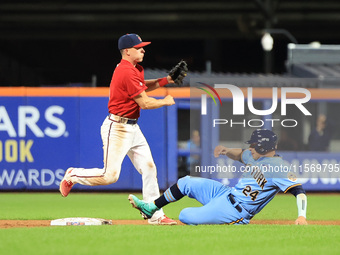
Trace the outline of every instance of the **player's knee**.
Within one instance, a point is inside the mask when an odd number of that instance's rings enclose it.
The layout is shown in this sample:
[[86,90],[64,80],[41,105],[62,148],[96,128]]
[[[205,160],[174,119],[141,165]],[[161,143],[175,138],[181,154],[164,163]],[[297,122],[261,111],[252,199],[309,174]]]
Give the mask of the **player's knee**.
[[178,186],[183,194],[186,195],[188,195],[190,193],[191,187],[191,181],[190,183],[191,178],[190,176],[186,176],[181,178],[177,181]]
[[191,178],[188,174],[187,176],[185,176],[179,179],[180,180],[186,181],[187,180]]
[[111,183],[116,183],[117,182],[119,178],[119,174],[116,172],[114,172],[112,176],[111,174]]
[[119,177],[120,176],[114,175],[116,176],[111,177],[110,183],[116,183],[118,181]]
[[182,223],[187,224],[188,224],[187,221],[187,216],[185,212],[186,209],[184,209],[180,212],[179,217],[179,219]]
[[186,208],[182,210],[179,215],[179,220],[183,223],[189,225],[196,225],[192,220],[193,215],[190,213],[190,208]]
[[141,166],[141,174],[150,175],[157,175],[157,170],[156,166],[153,162],[149,161],[151,162],[147,162],[145,165]]
[[190,179],[190,176],[187,175],[187,176],[180,178],[178,181],[177,180],[178,184],[183,184],[181,185],[186,186]]
[[105,174],[104,177],[104,182],[107,183],[103,185],[108,185],[114,183],[116,183],[117,182],[119,178],[119,174],[116,173],[118,172],[114,172],[110,174]]
[[151,162],[151,161],[147,163],[148,169],[152,171],[156,171],[157,169],[156,168],[156,164],[155,166],[154,162]]

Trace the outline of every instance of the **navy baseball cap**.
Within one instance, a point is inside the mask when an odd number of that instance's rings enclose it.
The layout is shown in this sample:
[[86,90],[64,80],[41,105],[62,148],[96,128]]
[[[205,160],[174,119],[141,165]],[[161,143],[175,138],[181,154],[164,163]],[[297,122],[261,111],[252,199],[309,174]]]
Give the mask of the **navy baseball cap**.
[[256,129],[252,134],[250,140],[249,140],[244,143],[251,144],[255,144],[255,149],[258,153],[263,154],[268,153],[266,152],[272,151],[276,149],[277,139],[277,135],[273,132],[271,130],[263,129]]
[[118,49],[120,50],[128,48],[133,48],[131,47],[138,48],[143,47],[150,44],[152,42],[143,42],[140,36],[136,34],[127,34],[122,36],[121,36],[118,41]]

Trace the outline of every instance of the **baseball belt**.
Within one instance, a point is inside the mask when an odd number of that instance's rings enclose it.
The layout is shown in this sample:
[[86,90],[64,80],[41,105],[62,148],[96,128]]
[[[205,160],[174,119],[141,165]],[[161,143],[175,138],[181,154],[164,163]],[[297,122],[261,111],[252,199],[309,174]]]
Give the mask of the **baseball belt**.
[[[246,211],[238,202],[237,203],[233,195],[231,194],[228,195],[229,200],[234,207],[242,216],[243,217],[246,219],[250,220],[255,216]],[[236,203],[236,207],[235,205]]]
[[234,205],[236,202],[233,195],[231,194],[228,195],[229,200],[233,206],[237,209],[237,211],[241,213],[242,212],[242,208],[238,203],[235,207]]
[[131,119],[123,117],[116,115],[110,113],[108,116],[108,118],[112,121],[119,123],[126,124],[130,124],[132,125],[137,123],[138,119]]

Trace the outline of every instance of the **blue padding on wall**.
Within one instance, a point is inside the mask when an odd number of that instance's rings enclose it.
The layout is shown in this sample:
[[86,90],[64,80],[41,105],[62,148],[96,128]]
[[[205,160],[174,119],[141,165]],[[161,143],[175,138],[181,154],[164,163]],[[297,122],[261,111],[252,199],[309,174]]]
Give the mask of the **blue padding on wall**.
[[[1,144],[0,169],[0,190],[58,190],[60,181],[63,177],[65,170],[69,167],[83,167],[88,168],[103,167],[103,152],[100,131],[101,125],[108,113],[107,108],[108,98],[104,97],[2,97],[0,101],[0,140]],[[167,165],[167,112],[166,107],[154,110],[143,110],[139,120],[139,124],[150,146],[158,172],[158,180],[161,189],[166,189],[168,172]],[[141,176],[135,169],[127,156],[123,163],[120,178],[117,183],[105,186],[92,187],[79,185],[74,185],[74,190],[140,190],[142,186]]]

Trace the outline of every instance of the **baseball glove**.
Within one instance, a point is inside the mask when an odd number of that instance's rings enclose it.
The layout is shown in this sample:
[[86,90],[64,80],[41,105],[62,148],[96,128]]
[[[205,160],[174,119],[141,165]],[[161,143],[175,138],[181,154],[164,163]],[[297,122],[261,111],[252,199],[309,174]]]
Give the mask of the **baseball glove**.
[[183,80],[187,74],[188,71],[187,64],[184,60],[181,60],[179,63],[170,70],[169,75],[171,77],[175,84],[180,85],[184,84],[183,83]]

